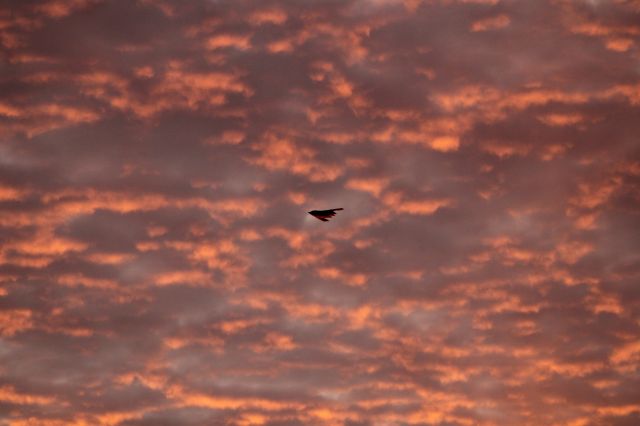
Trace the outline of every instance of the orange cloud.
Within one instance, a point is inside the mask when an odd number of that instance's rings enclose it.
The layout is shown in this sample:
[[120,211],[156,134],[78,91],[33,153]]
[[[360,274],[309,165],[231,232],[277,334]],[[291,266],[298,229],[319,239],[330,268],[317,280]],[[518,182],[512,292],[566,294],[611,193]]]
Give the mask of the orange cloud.
[[259,156],[247,160],[251,163],[264,167],[269,170],[280,170],[287,171],[293,174],[306,176],[311,182],[318,182],[333,181],[343,173],[342,167],[334,164],[325,164],[315,160],[316,152],[311,148],[299,146],[291,140],[270,135],[266,139],[263,143],[253,148],[259,152]]
[[50,397],[46,396],[34,395],[17,392],[12,386],[5,385],[0,387],[0,400],[6,403],[22,405],[47,405],[52,404],[56,402],[55,398]]
[[18,239],[5,243],[0,249],[0,264],[3,263],[34,267],[38,268],[46,266],[58,256],[71,252],[80,252],[87,248],[86,244],[80,243],[75,241],[54,236],[50,230],[43,229],[40,233],[23,240]]
[[337,268],[331,267],[323,267],[316,270],[316,271],[319,276],[326,279],[332,279],[336,280],[341,281],[349,285],[356,286],[361,286],[367,283],[368,279],[367,275],[362,273],[356,273],[352,274],[344,272]]
[[82,274],[78,273],[76,274],[63,274],[58,276],[56,280],[58,284],[71,287],[82,286],[90,288],[109,289],[118,289],[118,284],[112,280],[104,279],[98,279],[85,276]]
[[615,38],[607,40],[606,45],[607,49],[620,52],[625,52],[634,46],[634,40],[627,38]]
[[369,193],[376,197],[378,197],[388,184],[388,179],[382,178],[370,178],[368,179],[350,179],[346,184],[347,188],[361,191]]
[[528,145],[509,144],[501,141],[488,141],[482,144],[482,150],[483,150],[500,158],[506,158],[514,156],[525,156],[531,151],[532,147]]
[[93,110],[87,108],[53,103],[48,103],[36,105],[30,105],[27,107],[19,106],[15,106],[5,103],[0,105],[0,116],[4,116],[10,119],[8,125],[4,126],[4,129],[0,130],[1,134],[25,133],[29,138],[49,131],[82,123],[88,123],[96,121],[100,118],[100,114]]
[[211,283],[211,275],[203,271],[193,270],[185,270],[183,271],[173,271],[155,275],[152,280],[154,284],[161,286],[177,284],[188,285],[207,285]]
[[486,31],[491,30],[500,29],[508,26],[511,22],[510,18],[506,15],[502,14],[504,15],[500,15],[476,21],[471,25],[471,31],[476,32]]
[[544,116],[539,116],[538,119],[544,123],[551,126],[564,126],[571,125],[579,123],[585,119],[579,114],[573,114],[548,114]]
[[399,213],[404,213],[416,215],[430,215],[434,213],[442,207],[452,205],[452,200],[446,199],[405,200],[405,198],[401,193],[395,192],[387,192],[383,198],[383,203],[393,210]]
[[30,192],[26,190],[0,184],[0,201],[14,201],[19,200],[25,197]]
[[255,408],[267,411],[275,411],[285,409],[304,409],[304,405],[291,402],[282,402],[261,398],[249,398],[229,397],[222,395],[219,396],[196,392],[185,389],[179,385],[172,385],[167,390],[167,396],[173,400],[185,406],[196,407],[203,407],[219,409],[238,409]]
[[232,47],[237,49],[244,50],[251,48],[250,37],[246,35],[242,36],[238,35],[226,34],[222,34],[220,35],[212,36],[207,40],[206,45],[209,49],[216,49]]
[[260,25],[269,24],[280,25],[284,23],[287,19],[287,15],[285,11],[281,9],[265,9],[263,10],[259,10],[252,13],[249,20],[252,24]]
[[[159,82],[153,85],[146,96],[135,93],[127,80],[113,73],[97,72],[80,76],[79,81],[82,86],[83,93],[106,102],[114,109],[132,112],[143,118],[149,118],[163,111],[175,109],[218,108],[218,113],[224,113],[222,109],[226,101],[226,95],[237,93],[250,97],[253,93],[251,89],[240,80],[237,74],[221,72],[198,73],[185,71],[182,62],[171,62],[167,70],[159,76]],[[139,69],[145,77],[154,72],[147,67]],[[213,44],[223,45],[231,40],[223,39],[215,39]]]
[[439,136],[429,141],[429,146],[433,149],[437,151],[443,152],[456,151],[459,147],[459,141],[458,137],[454,136]]
[[27,330],[33,327],[34,323],[32,319],[32,311],[25,309],[14,309],[12,310],[4,310],[0,311],[0,335],[6,337],[10,337],[21,331]]
[[35,7],[36,11],[44,14],[51,18],[62,18],[78,10],[86,7],[96,1],[88,0],[51,0],[39,5]]

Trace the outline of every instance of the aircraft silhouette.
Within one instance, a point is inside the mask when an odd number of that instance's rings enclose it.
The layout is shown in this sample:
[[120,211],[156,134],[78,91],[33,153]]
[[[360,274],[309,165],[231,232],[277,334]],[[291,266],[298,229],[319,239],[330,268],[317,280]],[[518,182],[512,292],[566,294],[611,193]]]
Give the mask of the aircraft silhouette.
[[334,208],[336,209],[322,210],[314,210],[307,212],[311,215],[320,220],[325,222],[329,220],[329,218],[330,218],[336,215],[335,211],[343,210],[343,208]]

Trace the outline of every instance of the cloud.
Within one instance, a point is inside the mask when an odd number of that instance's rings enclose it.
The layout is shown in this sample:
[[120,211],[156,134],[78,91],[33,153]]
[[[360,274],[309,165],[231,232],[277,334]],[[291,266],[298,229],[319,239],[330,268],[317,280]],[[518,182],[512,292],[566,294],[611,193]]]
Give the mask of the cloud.
[[493,17],[480,20],[473,23],[470,29],[475,32],[482,31],[493,30],[503,28],[509,25],[511,21],[507,15],[500,15]]
[[[581,2],[419,1],[275,2],[55,1],[0,6],[0,41],[5,51],[0,122],[0,410],[8,425],[254,425],[355,425],[636,424],[640,407],[637,403],[639,239],[637,233],[640,169],[637,67],[638,8],[631,2]],[[307,210],[344,207],[332,222],[318,222]]]

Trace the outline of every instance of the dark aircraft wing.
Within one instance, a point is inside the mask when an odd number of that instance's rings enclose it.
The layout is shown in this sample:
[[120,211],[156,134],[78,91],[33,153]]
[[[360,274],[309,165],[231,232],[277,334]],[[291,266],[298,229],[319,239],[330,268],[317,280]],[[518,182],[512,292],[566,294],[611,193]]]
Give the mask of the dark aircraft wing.
[[335,209],[321,210],[317,210],[309,211],[308,213],[313,216],[322,221],[326,222],[331,218],[337,214],[335,212],[339,210],[343,210],[343,208],[337,208]]

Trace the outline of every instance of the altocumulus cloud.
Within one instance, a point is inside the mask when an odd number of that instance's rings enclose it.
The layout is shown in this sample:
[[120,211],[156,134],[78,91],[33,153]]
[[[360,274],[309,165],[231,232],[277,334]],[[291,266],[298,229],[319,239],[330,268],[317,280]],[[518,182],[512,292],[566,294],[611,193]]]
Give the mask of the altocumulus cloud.
[[[118,426],[169,425],[634,425],[640,423],[640,289],[640,144],[640,4],[636,1],[371,0],[293,1],[46,0],[0,2],[0,311],[0,423],[15,426],[103,425]],[[346,208],[329,223],[318,222],[305,212],[337,207]]]

